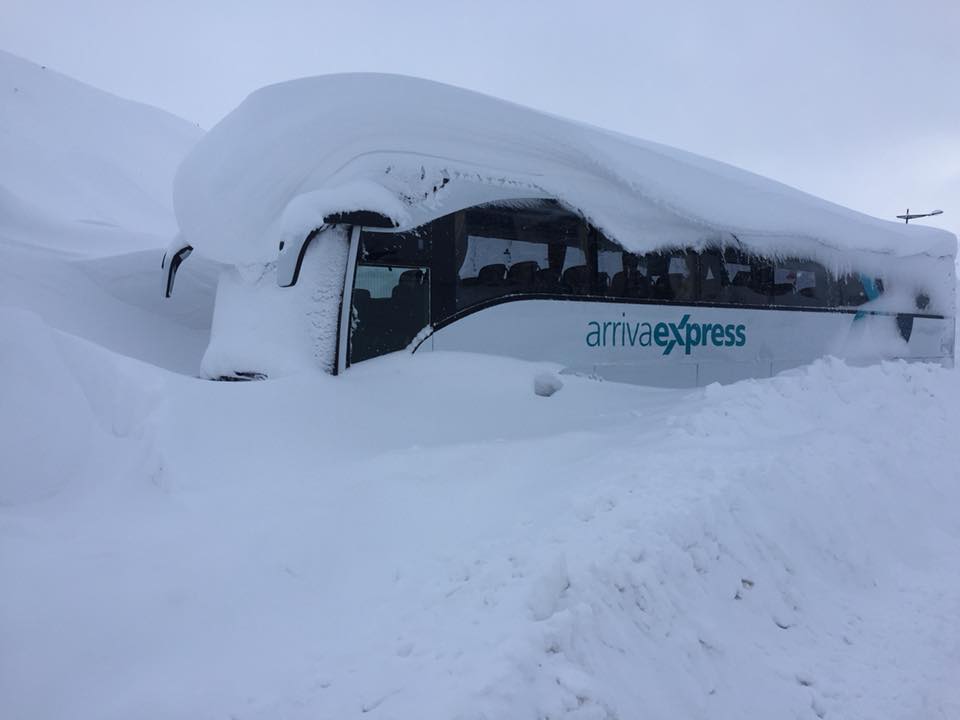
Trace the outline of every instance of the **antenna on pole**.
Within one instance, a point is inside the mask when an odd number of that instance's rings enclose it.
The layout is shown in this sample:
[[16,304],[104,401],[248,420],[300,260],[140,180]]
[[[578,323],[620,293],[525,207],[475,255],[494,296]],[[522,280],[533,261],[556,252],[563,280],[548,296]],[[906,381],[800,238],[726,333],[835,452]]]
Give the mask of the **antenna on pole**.
[[944,212],[939,209],[926,213],[917,213],[911,214],[909,208],[907,208],[906,213],[901,215],[895,216],[899,219],[904,219],[906,224],[912,219],[934,216],[942,214]]

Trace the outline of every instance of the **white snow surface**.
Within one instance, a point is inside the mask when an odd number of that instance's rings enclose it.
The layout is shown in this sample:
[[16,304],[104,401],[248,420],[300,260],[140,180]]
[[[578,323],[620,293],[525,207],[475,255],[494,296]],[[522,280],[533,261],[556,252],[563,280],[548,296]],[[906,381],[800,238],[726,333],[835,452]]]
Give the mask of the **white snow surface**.
[[[819,259],[832,268],[848,268],[857,252],[954,257],[957,239],[949,232],[917,225],[905,225],[869,217],[740,169],[679,150],[567,120],[467,90],[411,77],[376,74],[346,74],[307,78],[274,85],[256,91],[206,135],[181,164],[173,192],[178,223],[187,240],[211,259],[238,265],[268,263],[276,259],[279,240],[287,235],[305,235],[338,200],[346,211],[371,198],[370,183],[379,185],[410,205],[436,200],[442,180],[528,188],[532,195],[556,197],[634,251],[671,245],[721,242],[734,245],[733,234],[746,246],[771,254],[798,254]],[[365,189],[359,196],[341,190],[351,184]],[[303,225],[288,222],[291,203]],[[379,194],[374,210],[389,212]],[[313,202],[317,212],[303,212]]]
[[8,384],[0,422],[0,584],[0,702],[6,717],[55,718],[525,718],[956,717],[960,709],[960,517],[960,451],[953,440],[960,417],[960,375],[937,367],[896,363],[857,369],[829,360],[781,377],[689,392],[653,390],[570,377],[551,398],[535,395],[534,382],[552,368],[496,358],[441,354],[388,356],[334,378],[317,370],[262,383],[214,383],[175,375],[50,329],[29,313],[0,311],[4,343],[0,369]]
[[[0,717],[36,720],[230,718],[243,720],[376,718],[437,720],[692,718],[952,718],[960,716],[960,476],[960,373],[935,366],[893,363],[857,368],[829,359],[777,377],[689,391],[647,389],[563,375],[550,365],[457,354],[394,355],[359,364],[337,378],[315,367],[261,383],[215,383],[194,378],[209,332],[216,267],[194,258],[182,268],[173,300],[161,301],[156,250],[104,254],[108,243],[123,247],[149,238],[119,227],[102,236],[83,223],[60,223],[61,246],[50,246],[49,217],[24,212],[16,224],[0,224],[0,623]],[[311,318],[316,340],[323,342],[329,318]]]
[[275,377],[314,368],[332,372],[336,349],[337,331],[349,242],[346,231],[335,227],[306,249],[301,272],[314,278],[314,282],[281,289],[277,287],[275,265],[228,267],[222,270],[217,285],[214,313],[210,328],[210,340],[201,364],[203,374],[209,378],[230,377],[253,372]]
[[[90,340],[110,350],[183,373],[197,374],[208,340],[215,284],[220,267],[202,258],[195,259],[178,274],[176,296],[165,302],[161,291],[160,252],[177,228],[172,209],[172,180],[175,168],[202,132],[194,126],[163,111],[117,97],[0,50],[0,224],[0,308],[12,308],[32,314],[49,326]],[[58,381],[51,376],[51,394]],[[0,391],[0,411],[6,397]]]
[[156,108],[120,98],[0,50],[0,231],[29,230],[32,243],[88,254],[124,246],[133,250],[162,245],[177,227],[172,215],[172,180],[177,166],[203,133],[199,128]]

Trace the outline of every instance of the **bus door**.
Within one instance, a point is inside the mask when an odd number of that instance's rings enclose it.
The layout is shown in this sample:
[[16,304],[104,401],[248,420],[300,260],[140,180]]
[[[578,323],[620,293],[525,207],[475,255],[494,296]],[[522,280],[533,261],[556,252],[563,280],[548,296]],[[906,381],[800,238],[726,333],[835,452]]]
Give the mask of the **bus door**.
[[430,273],[427,266],[379,266],[358,264],[353,288],[349,359],[353,363],[406,348],[423,328],[429,324]]
[[432,247],[430,228],[426,227],[400,232],[362,228],[351,245],[355,260],[352,295],[348,323],[347,365],[407,348],[413,340],[430,322],[432,273],[431,251]]

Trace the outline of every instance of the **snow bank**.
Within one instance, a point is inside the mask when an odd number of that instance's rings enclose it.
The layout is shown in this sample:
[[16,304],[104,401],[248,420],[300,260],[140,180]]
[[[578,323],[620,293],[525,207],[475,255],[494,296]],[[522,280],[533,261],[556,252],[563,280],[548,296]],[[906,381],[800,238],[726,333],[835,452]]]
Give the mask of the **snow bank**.
[[[101,410],[119,407],[125,436],[90,451],[86,480],[70,498],[0,506],[0,636],[4,637],[0,697],[11,717],[60,718],[81,708],[95,717],[402,718],[844,717],[954,717],[960,709],[956,682],[960,546],[958,452],[953,436],[960,419],[960,375],[939,368],[899,363],[856,369],[829,360],[778,378],[688,392],[653,390],[565,376],[563,390],[548,398],[532,393],[534,378],[555,368],[496,358],[439,354],[372,359],[337,379],[316,371],[269,383],[211,383],[138,369],[139,384],[161,381],[163,402],[135,412],[109,384],[85,383]],[[102,353],[90,355],[83,376],[96,379],[112,362]],[[45,379],[35,372],[21,392],[42,392]]]
[[51,498],[80,480],[109,470],[114,440],[128,435],[158,403],[159,379],[155,368],[142,375],[130,371],[133,362],[78,338],[65,335],[46,325],[38,315],[27,311],[0,307],[0,333],[5,339],[0,346],[0,373],[4,388],[0,404],[0,506],[15,506]]
[[[216,279],[221,267],[201,258],[183,267],[178,277],[178,293],[166,300],[158,290],[158,259],[156,249],[103,257],[78,258],[34,244],[35,234],[27,225],[22,234],[23,242],[12,242],[0,230],[0,308],[23,310],[37,315],[51,327],[89,340],[116,352],[174,371],[197,376],[209,338]],[[71,245],[85,239],[74,227],[61,237],[64,245]],[[119,240],[130,239],[122,234]]]
[[[0,424],[3,464],[0,474],[0,506],[40,499],[54,494],[89,463],[96,425],[82,390],[77,384],[57,347],[53,333],[33,314],[0,308],[0,330],[5,340],[0,346],[0,373],[4,386]],[[56,397],[56,404],[48,401]]]
[[413,207],[450,191],[450,186],[468,182],[528,189],[530,195],[553,196],[581,213],[629,249],[641,251],[669,245],[736,241],[767,253],[811,256],[838,270],[849,268],[857,254],[955,256],[956,238],[943,230],[878,220],[819,199],[773,181],[706,158],[556,117],[466,90],[415,78],[372,74],[347,74],[302,79],[263,88],[249,97],[199,142],[178,170],[173,194],[180,229],[200,253],[230,264],[264,264],[275,260],[280,237],[307,234],[333,206],[348,211],[359,204],[346,187],[363,180],[365,200],[373,183]]
[[[111,230],[120,228],[163,236],[176,232],[172,211],[172,183],[175,169],[203,132],[199,128],[156,108],[122,99],[0,50],[0,206],[0,227],[6,226],[11,207],[47,225],[59,223],[60,244],[64,242],[64,224]],[[50,231],[28,239],[57,241],[56,233]],[[80,242],[75,251],[89,251]]]
[[[175,168],[202,132],[196,127],[162,111],[115,97],[25,60],[0,51],[0,237],[0,310],[31,315],[40,323],[22,337],[35,350],[54,329],[90,340],[115,352],[180,372],[197,375],[208,339],[217,266],[202,257],[183,268],[178,278],[178,295],[165,302],[158,290],[158,247],[165,245],[176,226],[172,211],[172,181]],[[71,402],[62,364],[47,352],[37,365],[49,379],[45,394],[63,393],[65,409]],[[60,417],[49,418],[50,432],[83,438],[83,420],[70,432]],[[22,362],[33,350],[7,345],[11,361]],[[42,469],[44,462],[56,464],[59,456],[53,451],[39,460],[37,473],[45,477],[57,474]],[[24,441],[29,424],[11,435]],[[16,342],[20,331],[11,331],[4,342]],[[38,406],[32,409],[41,416],[52,409]],[[0,392],[0,411],[4,401],[15,402]],[[18,397],[18,401],[32,407],[29,397]],[[77,448],[76,463],[82,463],[82,448]],[[24,463],[35,462],[25,450]]]

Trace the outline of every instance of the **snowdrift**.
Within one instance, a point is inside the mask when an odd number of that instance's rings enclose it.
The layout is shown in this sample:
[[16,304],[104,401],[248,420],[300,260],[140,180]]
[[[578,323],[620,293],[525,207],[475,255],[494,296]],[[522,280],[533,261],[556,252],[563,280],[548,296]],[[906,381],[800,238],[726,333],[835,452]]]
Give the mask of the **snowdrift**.
[[[11,717],[58,718],[82,712],[101,719],[233,716],[245,720],[276,718],[493,718],[953,717],[960,709],[957,654],[960,544],[957,427],[960,389],[956,372],[897,363],[856,370],[831,360],[780,378],[686,392],[648,390],[570,377],[551,398],[536,396],[533,383],[551,368],[502,359],[438,354],[380,358],[339,379],[315,372],[266,383],[211,383],[170,375],[39,327],[31,317],[0,315],[0,328],[18,341],[3,346],[0,370],[18,380],[14,409],[4,411],[3,458],[21,452],[0,480],[1,703]],[[58,398],[44,393],[55,372]],[[45,433],[52,417],[61,432]]]
[[[156,237],[168,237],[177,230],[172,215],[172,181],[178,164],[203,133],[199,128],[164,111],[107,94],[49,69],[0,51],[0,90],[4,98],[0,115],[0,231],[20,237],[29,229],[32,241],[63,248],[68,234],[76,246],[63,249],[89,253],[92,236],[118,235],[118,230],[126,231],[127,243],[142,247],[148,244],[144,238],[130,237],[130,232],[153,235],[152,246],[165,244]],[[83,228],[68,233],[63,225]]]
[[556,117],[463,89],[409,77],[371,74],[349,74],[308,78],[266,87],[252,94],[198,143],[178,170],[174,192],[177,219],[185,241],[210,258],[237,265],[270,263],[276,259],[279,239],[305,236],[326,212],[365,209],[384,213],[402,225],[410,220],[405,208],[438,202],[459,183],[493,184],[528,190],[531,195],[556,197],[631,250],[646,251],[669,245],[740,244],[769,254],[810,256],[839,271],[856,263],[876,266],[870,255],[954,257],[957,240],[948,232],[916,225],[908,226],[868,217],[751,173],[689,153]]
[[[0,52],[0,215],[0,312],[10,312],[93,342],[110,350],[179,372],[197,374],[208,339],[218,267],[200,258],[181,273],[178,297],[164,303],[157,285],[158,252],[176,229],[172,208],[172,180],[175,168],[202,133],[196,126],[155,108],[124,100],[7,53]],[[0,473],[35,470],[31,482],[43,487],[45,477],[69,476],[82,455],[66,454],[61,465],[56,454],[44,454],[20,466],[17,455]],[[42,447],[43,432],[77,437],[77,451],[87,444],[80,424],[72,431],[54,411],[33,437],[14,432],[7,437],[21,439],[10,447]],[[33,406],[35,397],[15,394],[17,372],[11,369],[4,382],[11,392],[0,393],[0,410],[6,420],[46,412]],[[76,393],[65,386],[65,369],[47,353],[41,365],[48,380],[47,387],[33,389],[42,397],[60,395],[66,404]],[[47,344],[20,322],[11,332]]]

